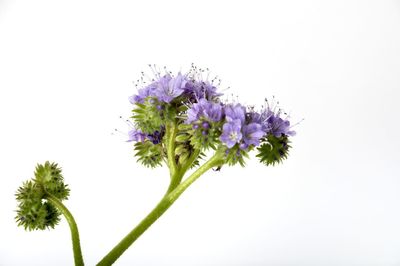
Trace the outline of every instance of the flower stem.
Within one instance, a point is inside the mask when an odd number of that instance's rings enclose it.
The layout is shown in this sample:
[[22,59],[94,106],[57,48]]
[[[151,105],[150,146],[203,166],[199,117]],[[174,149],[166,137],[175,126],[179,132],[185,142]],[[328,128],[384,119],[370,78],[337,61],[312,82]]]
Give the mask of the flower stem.
[[182,165],[177,173],[173,176],[172,176],[170,184],[166,193],[167,194],[168,194],[174,190],[181,182],[183,177],[187,171],[193,163],[197,158],[200,152],[201,151],[197,150],[192,153],[192,154],[185,163],[185,164]]
[[71,233],[73,247],[74,261],[76,266],[83,266],[84,264],[81,250],[80,243],[78,228],[73,216],[70,212],[65,205],[63,205],[61,201],[52,195],[48,193],[46,193],[46,199],[52,204],[63,214],[67,221],[69,225]]
[[176,164],[175,157],[175,140],[177,132],[177,128],[175,122],[168,122],[166,125],[166,145],[167,153],[168,165],[170,169],[171,177],[172,179],[176,174],[178,169]]
[[182,183],[178,185],[175,189],[165,195],[153,210],[127,235],[96,265],[98,266],[105,266],[112,265],[134,242],[138,238],[165,212],[194,181],[208,170],[219,165],[223,162],[222,158],[218,152],[214,156],[210,158],[207,162],[200,167],[190,176]]

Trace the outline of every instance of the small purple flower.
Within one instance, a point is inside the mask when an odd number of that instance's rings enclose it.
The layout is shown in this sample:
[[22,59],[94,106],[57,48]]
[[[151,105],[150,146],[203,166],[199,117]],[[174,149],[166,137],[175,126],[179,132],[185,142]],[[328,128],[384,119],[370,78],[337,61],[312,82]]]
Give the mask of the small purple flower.
[[210,102],[209,103],[204,110],[204,115],[206,119],[211,121],[214,122],[220,121],[222,117],[222,108],[221,104]]
[[208,81],[198,81],[192,80],[187,83],[185,88],[185,92],[188,96],[189,100],[194,101],[198,101],[201,99],[211,100],[216,99],[214,98],[224,95],[221,93],[217,92],[217,88]]
[[269,131],[271,126],[269,120],[268,122],[269,119],[273,114],[272,110],[266,109],[260,113],[256,112],[253,110],[246,114],[247,116],[248,123],[256,123],[261,125],[261,129],[266,133]]
[[288,120],[285,120],[280,117],[279,118],[279,114],[277,115],[273,114],[275,115],[271,115],[268,120],[269,126],[268,134],[269,133],[270,133],[277,137],[279,137],[283,135],[292,136],[296,135],[295,134],[295,131],[291,131],[290,128],[291,128],[290,123]]
[[198,121],[203,112],[203,107],[201,103],[194,103],[191,108],[187,111],[187,116],[186,123],[189,124]]
[[143,103],[145,98],[149,97],[150,96],[155,96],[155,92],[157,88],[157,83],[155,82],[143,88],[138,90],[138,94],[137,95],[133,95],[129,97],[129,100],[131,104],[139,103]]
[[186,77],[179,73],[176,77],[172,78],[172,77],[168,75],[164,76],[159,80],[157,89],[155,93],[159,100],[168,103],[170,102],[177,97],[181,95],[184,91],[185,85],[187,81],[186,82]]
[[204,97],[204,98],[209,99],[209,100],[213,98],[222,96],[224,94],[222,93],[217,92],[217,88],[208,81],[204,81],[206,82],[202,82],[202,90]]
[[205,99],[200,99],[198,103],[193,104],[192,107],[188,110],[187,115],[188,117],[186,121],[187,124],[192,123],[198,121],[202,118],[211,122],[217,122],[221,120],[223,112],[221,104],[216,103],[208,101]]
[[260,142],[260,140],[265,134],[265,133],[262,129],[261,125],[257,123],[250,123],[250,124],[243,126],[242,130],[243,134],[243,140],[246,145],[247,145],[246,148],[250,145],[258,146]]
[[133,129],[129,131],[128,134],[129,139],[126,141],[130,142],[133,141],[139,142],[144,142],[146,138],[146,134],[141,131],[137,129]]
[[220,137],[220,140],[224,143],[225,143],[228,148],[232,148],[235,144],[240,142],[242,138],[241,128],[242,122],[238,119],[236,119],[224,124],[222,133]]
[[245,107],[239,104],[235,104],[237,105],[229,105],[225,107],[224,111],[225,111],[226,119],[228,122],[239,119],[242,125],[245,121],[245,115],[246,111]]

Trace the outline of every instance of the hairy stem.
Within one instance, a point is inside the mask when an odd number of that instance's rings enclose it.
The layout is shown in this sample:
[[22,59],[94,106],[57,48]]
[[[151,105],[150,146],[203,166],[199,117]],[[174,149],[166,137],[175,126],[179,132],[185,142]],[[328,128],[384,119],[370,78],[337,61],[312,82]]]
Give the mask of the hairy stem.
[[224,160],[222,155],[217,151],[217,153],[212,157],[204,164],[200,167],[191,175],[187,178],[181,183],[172,191],[168,194],[166,196],[167,199],[173,202],[196,180],[203,174],[210,169],[214,167],[216,167],[222,164],[223,164]]
[[84,265],[83,258],[80,245],[80,240],[79,235],[78,228],[73,216],[70,212],[62,202],[52,195],[48,193],[46,193],[46,199],[52,204],[63,214],[67,221],[69,225],[71,233],[73,247],[74,261],[76,266],[82,266]]
[[168,165],[170,169],[171,177],[172,178],[177,172],[177,165],[175,159],[175,140],[177,132],[177,128],[175,122],[168,122],[166,125],[166,144]]
[[204,164],[200,167],[190,176],[182,183],[177,186],[174,190],[166,194],[152,211],[127,235],[96,265],[100,266],[105,266],[112,265],[134,242],[138,238],[165,212],[194,181],[208,170],[214,167],[220,165],[223,161],[221,155],[217,153],[212,157]]
[[201,151],[197,150],[192,153],[192,154],[185,163],[186,164],[183,164],[177,173],[171,180],[170,184],[167,191],[167,194],[174,190],[181,182],[182,179],[186,172],[197,158],[200,152]]

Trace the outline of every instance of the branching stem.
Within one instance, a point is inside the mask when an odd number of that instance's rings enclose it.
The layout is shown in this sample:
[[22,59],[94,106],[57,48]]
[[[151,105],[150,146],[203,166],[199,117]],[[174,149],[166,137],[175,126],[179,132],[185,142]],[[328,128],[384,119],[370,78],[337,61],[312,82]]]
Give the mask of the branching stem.
[[[201,166],[191,175],[183,182],[179,184],[170,192],[166,194],[152,211],[129,233],[96,265],[101,266],[105,266],[112,265],[134,242],[138,238],[170,207],[189,186],[198,178],[203,174],[210,169],[219,165],[223,163],[223,157],[217,150],[217,153]],[[185,174],[183,172],[182,176]]]

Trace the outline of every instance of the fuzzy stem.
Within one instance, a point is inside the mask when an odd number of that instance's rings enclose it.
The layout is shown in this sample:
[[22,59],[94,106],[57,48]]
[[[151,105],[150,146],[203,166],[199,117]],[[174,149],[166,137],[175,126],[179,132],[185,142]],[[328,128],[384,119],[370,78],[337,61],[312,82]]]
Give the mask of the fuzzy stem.
[[212,157],[204,164],[200,167],[190,176],[182,183],[179,185],[171,192],[166,194],[152,211],[127,235],[96,265],[98,266],[108,266],[113,264],[134,242],[138,238],[165,212],[194,181],[208,170],[214,167],[219,165],[223,162],[222,158],[219,153],[217,153]]
[[191,175],[187,178],[181,183],[172,191],[168,194],[166,196],[167,199],[173,202],[196,180],[203,174],[210,169],[214,167],[216,167],[222,164],[223,164],[224,160],[222,155],[218,150],[209,160],[200,167]]
[[74,261],[76,266],[82,266],[84,265],[80,244],[80,240],[79,235],[78,228],[73,216],[70,212],[65,205],[63,205],[61,201],[52,195],[48,193],[46,193],[46,199],[52,204],[63,214],[67,221],[69,225],[71,233],[73,247]]
[[171,176],[171,180],[172,178],[177,172],[178,171],[175,159],[175,140],[177,132],[177,128],[175,122],[168,122],[166,125],[166,143],[167,155],[168,165],[170,169]]
[[192,154],[185,163],[186,164],[183,164],[178,172],[171,180],[169,187],[167,191],[167,194],[174,190],[181,182],[182,179],[186,172],[196,159],[200,153],[200,152],[201,151],[197,150],[192,153]]

